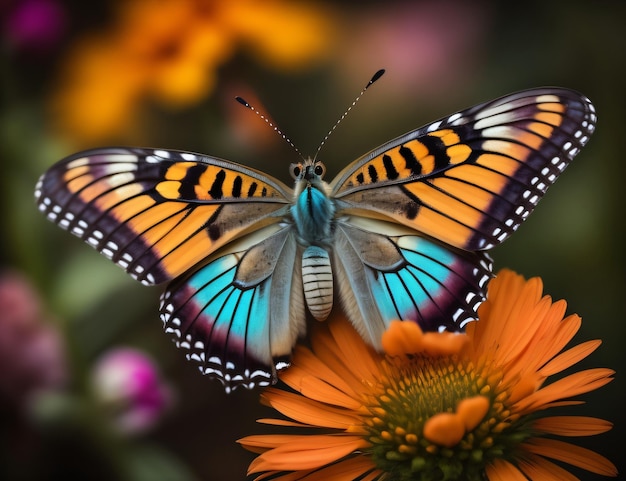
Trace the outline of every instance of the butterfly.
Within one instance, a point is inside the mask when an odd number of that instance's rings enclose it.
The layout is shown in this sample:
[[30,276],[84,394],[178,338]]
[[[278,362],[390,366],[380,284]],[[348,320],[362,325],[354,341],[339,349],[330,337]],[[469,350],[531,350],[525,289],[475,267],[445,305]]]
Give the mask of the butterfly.
[[475,317],[493,272],[488,251],[512,235],[593,133],[596,121],[595,108],[585,96],[564,88],[538,88],[508,95],[453,114],[391,140],[347,165],[329,184],[324,180],[325,166],[320,160],[307,159],[291,165],[294,188],[253,168],[201,154],[173,150],[138,148],[103,148],[77,153],[53,165],[39,180],[35,193],[39,209],[52,221],[82,239],[143,284],[154,285],[170,282],[161,297],[160,314],[165,330],[207,376],[221,381],[228,392],[241,385],[249,388],[275,383],[278,371],[288,366],[293,347],[311,319],[323,321],[339,303],[358,332],[373,346],[380,349],[380,337],[392,319],[413,320],[426,330],[459,330]]

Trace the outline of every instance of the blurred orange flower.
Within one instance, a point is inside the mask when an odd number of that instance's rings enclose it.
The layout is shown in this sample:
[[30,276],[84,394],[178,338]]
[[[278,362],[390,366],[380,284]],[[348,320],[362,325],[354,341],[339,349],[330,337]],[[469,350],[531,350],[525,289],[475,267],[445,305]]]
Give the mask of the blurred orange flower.
[[171,108],[185,108],[209,96],[215,85],[218,67],[227,61],[241,45],[263,63],[274,68],[286,70],[303,68],[327,54],[333,33],[332,16],[318,7],[280,0],[257,2],[253,0],[236,0],[225,2],[206,0],[132,0],[127,2],[120,2],[115,21],[106,31],[89,35],[81,39],[70,52],[62,69],[57,89],[53,93],[51,101],[53,117],[60,131],[77,143],[95,143],[128,131],[140,102],[151,99]]

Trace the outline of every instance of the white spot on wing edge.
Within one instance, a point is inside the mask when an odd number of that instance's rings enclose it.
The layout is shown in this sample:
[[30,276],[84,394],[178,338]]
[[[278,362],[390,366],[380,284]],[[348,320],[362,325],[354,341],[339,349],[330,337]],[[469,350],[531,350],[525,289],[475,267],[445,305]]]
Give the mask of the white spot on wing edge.
[[442,122],[440,121],[438,121],[433,123],[427,127],[427,132],[432,132],[438,130]]
[[448,122],[453,124],[455,122],[462,118],[462,113],[458,112],[457,113],[450,115],[447,121]]
[[185,152],[180,154],[183,159],[187,161],[197,161],[199,157],[194,154]]
[[161,149],[157,150],[154,150],[154,155],[167,159],[170,158],[170,154],[168,151]]

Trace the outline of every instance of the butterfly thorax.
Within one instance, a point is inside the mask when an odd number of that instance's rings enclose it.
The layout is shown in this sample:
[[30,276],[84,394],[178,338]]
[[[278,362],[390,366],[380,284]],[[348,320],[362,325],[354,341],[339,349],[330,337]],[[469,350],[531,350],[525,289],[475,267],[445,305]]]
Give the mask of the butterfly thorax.
[[295,187],[294,202],[290,209],[300,242],[306,246],[311,245],[329,245],[332,221],[335,213],[335,206],[328,194],[329,188],[327,183],[322,179],[325,169],[322,163],[318,161],[308,160],[302,163],[292,165],[292,173],[295,178]]

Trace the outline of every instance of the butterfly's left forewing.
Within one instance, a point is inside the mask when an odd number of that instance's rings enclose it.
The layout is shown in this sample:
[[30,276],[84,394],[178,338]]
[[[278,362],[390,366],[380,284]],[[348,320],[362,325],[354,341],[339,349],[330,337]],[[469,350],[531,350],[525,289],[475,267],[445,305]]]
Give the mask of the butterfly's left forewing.
[[82,239],[144,284],[159,284],[183,274],[216,250],[244,233],[281,220],[283,211],[290,201],[291,191],[281,183],[249,168],[217,159],[185,152],[131,148],[108,148],[82,152],[57,163],[41,177],[36,190],[36,196],[39,208],[52,221]]
[[471,251],[488,249],[502,242],[527,218],[546,191],[587,141],[594,129],[596,120],[594,108],[587,98],[570,90],[558,88],[547,88],[524,91],[491,101],[452,115],[393,140],[357,160],[338,175],[331,186],[339,211],[368,217],[377,217],[400,223],[452,246]]

